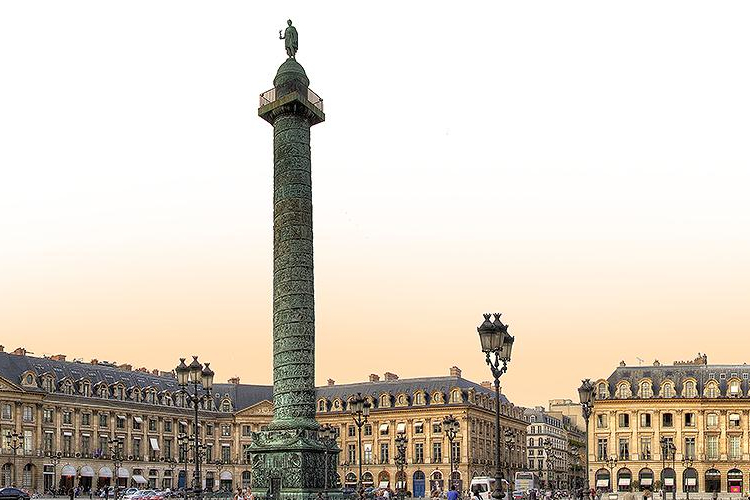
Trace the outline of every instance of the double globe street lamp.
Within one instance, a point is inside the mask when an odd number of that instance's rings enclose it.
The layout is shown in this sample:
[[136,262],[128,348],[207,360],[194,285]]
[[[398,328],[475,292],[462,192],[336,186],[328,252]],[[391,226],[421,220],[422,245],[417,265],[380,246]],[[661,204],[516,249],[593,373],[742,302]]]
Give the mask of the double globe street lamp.
[[503,324],[500,320],[501,313],[494,313],[494,321],[490,321],[490,313],[483,314],[484,321],[477,329],[480,339],[482,350],[486,355],[486,362],[490,369],[494,378],[495,394],[495,488],[491,496],[497,500],[503,499],[504,495],[502,483],[501,450],[500,407],[501,405],[499,379],[507,370],[507,365],[511,358],[511,352],[515,338],[508,334],[508,325]]
[[8,445],[13,451],[13,469],[12,486],[17,488],[17,468],[16,461],[17,451],[23,446],[24,442],[24,438],[23,434],[15,430],[7,432],[6,437]]
[[362,491],[363,485],[362,480],[363,476],[362,461],[362,428],[368,420],[371,405],[367,399],[363,397],[361,393],[357,393],[357,396],[350,403],[351,412],[354,422],[358,429],[358,454],[359,470],[357,488],[358,492]]
[[114,481],[113,490],[114,500],[118,500],[119,476],[119,471],[123,464],[123,457],[124,439],[120,437],[113,437],[108,439],[109,450],[110,452],[110,457],[113,463],[114,472],[113,477]]
[[398,470],[396,483],[398,499],[403,500],[406,486],[406,477],[405,473],[406,461],[406,449],[408,441],[405,432],[399,432],[395,438],[396,452],[395,463]]
[[454,456],[454,442],[460,428],[460,422],[451,414],[450,414],[443,419],[443,427],[449,442],[449,464],[450,470],[448,483],[449,487],[456,487],[453,477],[454,475],[454,463],[459,458]]
[[198,412],[201,405],[212,400],[211,392],[213,384],[214,373],[209,367],[209,363],[201,364],[198,360],[198,356],[194,356],[190,365],[185,365],[185,358],[180,358],[180,364],[175,368],[178,384],[181,388],[176,392],[183,394],[194,410],[194,449],[195,453],[194,494],[198,500],[202,499],[202,486],[200,468],[200,454],[201,446],[199,442],[199,434],[198,430],[199,420]]
[[585,422],[586,433],[585,454],[585,464],[584,483],[585,493],[588,499],[590,496],[589,469],[589,421],[593,408],[593,399],[594,387],[590,380],[591,379],[584,379],[581,386],[578,389],[580,403],[582,408],[582,412]]

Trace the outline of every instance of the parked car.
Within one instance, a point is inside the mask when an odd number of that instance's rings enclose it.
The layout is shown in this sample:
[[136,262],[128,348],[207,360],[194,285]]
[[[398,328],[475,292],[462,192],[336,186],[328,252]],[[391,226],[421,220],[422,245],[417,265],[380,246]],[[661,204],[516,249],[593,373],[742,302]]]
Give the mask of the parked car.
[[8,487],[0,489],[0,500],[30,500],[29,494],[17,488]]
[[525,500],[527,496],[526,492],[519,490],[517,490],[512,493],[512,496],[513,500]]
[[133,490],[130,487],[127,491],[130,491],[129,493],[126,492],[121,498],[123,500],[132,500],[141,494],[141,490],[135,489],[135,491],[131,491],[129,490]]

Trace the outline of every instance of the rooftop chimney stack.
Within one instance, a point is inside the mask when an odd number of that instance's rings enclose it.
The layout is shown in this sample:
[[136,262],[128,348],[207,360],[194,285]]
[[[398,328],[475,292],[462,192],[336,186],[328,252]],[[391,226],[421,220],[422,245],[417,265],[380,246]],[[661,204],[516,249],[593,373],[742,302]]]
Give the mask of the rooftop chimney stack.
[[20,347],[13,351],[14,356],[15,355],[22,356],[25,356],[27,352],[25,348],[21,347]]
[[62,362],[66,361],[66,355],[62,354],[51,355],[50,359],[54,361],[62,361]]
[[331,387],[335,385],[335,380],[330,378],[327,380],[327,384],[330,388]]
[[482,381],[480,385],[484,388],[487,389],[492,389],[493,387],[493,383],[490,381]]
[[228,381],[229,384],[238,385],[240,384],[240,378],[239,376],[236,376],[229,378]]
[[372,382],[378,382],[380,379],[379,375],[375,374],[370,374],[369,377],[369,381]]
[[452,366],[450,369],[450,376],[460,378],[462,373],[461,369],[456,366]]
[[385,382],[386,381],[394,381],[399,379],[398,375],[395,374],[391,372],[386,372],[384,375]]

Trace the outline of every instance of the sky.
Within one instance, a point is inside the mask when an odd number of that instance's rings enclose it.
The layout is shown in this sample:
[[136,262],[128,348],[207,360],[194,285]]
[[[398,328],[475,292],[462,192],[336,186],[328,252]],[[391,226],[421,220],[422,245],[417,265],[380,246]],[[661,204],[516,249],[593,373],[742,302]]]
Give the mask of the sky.
[[744,363],[750,319],[750,80],[748,2],[644,1],[414,2],[74,1],[0,2],[0,342],[8,350],[23,346],[37,355],[64,353],[70,358],[98,359],[168,370],[189,354],[210,362],[220,382],[236,375],[248,383],[271,383],[272,189],[272,128],[257,116],[258,94],[268,89],[286,54],[277,33],[291,17],[300,34],[298,58],[325,104],[326,122],[311,129],[315,243],[317,383],[349,383],[389,371],[404,377],[447,375],[454,364],[476,383],[490,378],[476,332],[484,312],[501,312],[517,341],[502,390],[518,405],[539,405],[551,398],[575,398],[580,379],[607,377],[619,363],[670,363],[706,352],[710,363]]

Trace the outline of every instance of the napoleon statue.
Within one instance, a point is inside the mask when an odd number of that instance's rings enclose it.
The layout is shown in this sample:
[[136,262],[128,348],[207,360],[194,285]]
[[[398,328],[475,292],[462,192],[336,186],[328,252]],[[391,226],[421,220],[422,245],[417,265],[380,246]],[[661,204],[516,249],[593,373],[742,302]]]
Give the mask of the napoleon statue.
[[289,58],[294,59],[298,48],[298,34],[296,28],[292,25],[292,21],[288,19],[287,23],[288,25],[283,34],[281,30],[279,30],[279,38],[285,41],[285,46],[286,52]]

